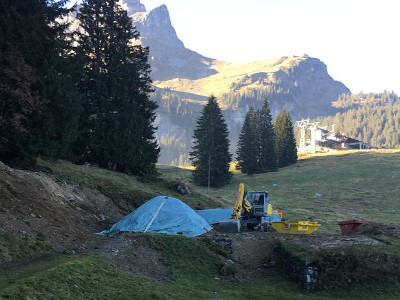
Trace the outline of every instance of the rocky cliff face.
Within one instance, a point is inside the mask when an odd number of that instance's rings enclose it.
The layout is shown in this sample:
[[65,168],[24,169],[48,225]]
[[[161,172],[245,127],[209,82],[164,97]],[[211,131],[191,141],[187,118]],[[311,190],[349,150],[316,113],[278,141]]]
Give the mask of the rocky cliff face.
[[[245,74],[242,78],[233,82],[231,91],[222,95],[221,100],[230,108],[248,111],[249,106],[258,107],[263,98],[268,98],[270,102],[271,110],[275,114],[281,110],[284,105],[287,108],[295,119],[306,117],[313,117],[337,111],[331,106],[331,102],[335,101],[340,94],[351,92],[343,83],[335,80],[328,74],[326,65],[318,59],[303,55],[304,56],[283,57],[278,60],[280,64],[271,68],[266,68],[264,71]],[[233,105],[230,100],[232,97],[232,95],[237,95]]]
[[203,56],[193,51],[186,48],[181,40],[179,39],[173,26],[172,26],[168,10],[164,4],[148,12],[143,12],[143,9],[139,10],[131,15],[133,22],[141,36],[141,44],[150,48],[150,62],[152,69],[151,75],[154,80],[166,80],[176,78],[180,78],[195,79],[205,77],[215,73],[212,67],[214,60]]
[[123,0],[124,4],[126,5],[125,9],[127,9],[128,13],[128,15],[131,15],[135,13],[142,12],[146,12],[146,10],[145,6],[141,3],[140,4],[140,0]]

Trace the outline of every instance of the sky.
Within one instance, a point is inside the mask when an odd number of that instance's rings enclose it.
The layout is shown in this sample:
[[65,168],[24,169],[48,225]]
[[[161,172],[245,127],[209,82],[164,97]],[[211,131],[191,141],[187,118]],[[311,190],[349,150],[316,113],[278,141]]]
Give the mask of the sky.
[[230,0],[141,0],[148,11],[164,3],[168,8],[172,23],[179,37],[186,47],[208,57],[231,62],[248,62],[278,57],[308,54],[319,59],[327,65],[328,72],[334,79],[343,82],[353,93],[382,92],[386,90],[393,91],[400,95],[400,1],[395,0]]

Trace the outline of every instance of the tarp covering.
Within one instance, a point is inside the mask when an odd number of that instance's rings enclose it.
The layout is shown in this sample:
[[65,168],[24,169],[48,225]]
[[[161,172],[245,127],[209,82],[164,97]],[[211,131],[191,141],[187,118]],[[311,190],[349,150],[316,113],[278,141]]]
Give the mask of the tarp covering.
[[101,235],[108,235],[113,236],[121,232],[150,232],[170,234],[180,234],[191,237],[200,235],[212,229],[212,228],[203,218],[187,205],[180,200],[175,198],[163,196],[158,196],[148,201],[113,225],[110,229],[96,234]]
[[[212,209],[198,210],[197,213],[201,216],[210,224],[215,224],[220,222],[221,220],[226,219],[230,219],[232,214],[233,209],[231,208],[215,208],[217,209]],[[274,213],[270,214],[272,215],[268,215],[268,220],[271,222],[281,221],[280,217]]]
[[277,215],[273,212],[272,213],[270,216],[271,218],[271,222],[279,222],[283,219]]
[[215,224],[219,223],[221,219],[227,219],[231,218],[232,213],[233,209],[231,208],[218,208],[214,209],[210,209],[200,210],[195,211],[201,216],[210,224]]

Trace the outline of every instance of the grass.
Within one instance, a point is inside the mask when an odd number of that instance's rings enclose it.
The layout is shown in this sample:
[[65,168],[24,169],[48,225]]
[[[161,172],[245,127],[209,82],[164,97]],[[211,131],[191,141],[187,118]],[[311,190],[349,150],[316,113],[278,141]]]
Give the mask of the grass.
[[195,207],[199,202],[211,205],[211,199],[195,192],[191,195],[180,195],[171,188],[175,183],[180,181],[186,183],[190,177],[190,171],[171,167],[159,166],[158,170],[161,174],[158,179],[139,180],[138,178],[122,173],[110,171],[87,165],[82,165],[78,166],[68,162],[59,160],[55,161],[49,161],[38,159],[36,164],[50,169],[69,183],[74,183],[80,186],[93,189],[98,189],[104,194],[117,202],[122,199],[131,201],[134,205],[139,206],[148,200],[156,196],[162,195],[166,195],[178,198],[182,200],[190,206]]
[[[284,71],[291,68],[304,60],[304,57],[280,57],[276,58],[248,63],[237,63],[217,62],[217,73],[213,75],[195,80],[185,79],[180,78],[163,81],[155,82],[156,87],[165,88],[167,87],[173,90],[201,95],[209,96],[212,94],[216,95],[217,97],[225,93],[231,92],[231,84],[242,80],[244,76],[259,73],[266,73],[277,72],[279,69]],[[252,87],[257,87],[257,82],[251,84],[247,83],[245,89]],[[273,79],[270,77],[271,82],[274,83]]]
[[230,284],[218,279],[217,269],[221,259],[204,244],[198,240],[179,236],[171,236],[150,234],[149,236],[154,246],[162,251],[165,263],[171,266],[175,281],[170,283],[161,283],[128,275],[120,272],[97,256],[80,256],[62,255],[11,270],[6,270],[0,273],[0,298],[5,299],[150,299],[286,299],[395,299],[400,295],[399,287],[387,286],[370,287],[358,285],[350,289],[343,289],[327,292],[318,292],[310,294],[300,289],[298,285],[288,280],[285,276],[271,271],[270,275],[261,281],[242,284]]
[[[160,181],[144,182],[130,176],[86,166],[78,166],[60,161],[47,161],[39,160],[39,164],[49,168],[69,182],[73,182],[86,187],[100,189],[115,200],[123,198],[130,199],[138,205],[156,195],[167,194],[180,198],[192,206],[200,202],[209,207],[225,207],[233,205],[239,182],[244,182],[247,189],[268,189],[272,205],[282,207],[285,216],[293,220],[298,219],[316,220],[322,224],[321,233],[335,234],[339,233],[338,221],[357,217],[377,222],[400,224],[399,204],[400,152],[362,151],[325,156],[317,155],[301,159],[297,164],[281,169],[277,172],[248,176],[235,172],[232,183],[220,189],[212,188],[208,194],[206,188],[193,185],[190,178],[191,170],[159,166]],[[309,294],[281,274],[272,271],[263,281],[244,284],[230,284],[216,278],[221,260],[207,245],[197,240],[178,236],[149,235],[154,246],[162,251],[165,263],[171,266],[175,281],[171,283],[161,283],[121,273],[97,256],[73,256],[61,255],[0,271],[0,298],[11,299],[201,299],[367,299],[400,299],[400,285],[381,284],[368,286],[357,284],[329,291],[321,291]],[[167,187],[177,180],[192,184],[193,196],[179,196]],[[372,248],[378,252],[398,255],[400,239],[384,237],[391,247]],[[1,242],[2,253],[11,253],[12,243]],[[315,198],[316,193],[323,195]],[[26,243],[22,248],[29,248]]]
[[[39,160],[40,165],[48,167],[68,181],[77,183],[90,188],[98,188],[107,195],[116,200],[123,198],[130,199],[137,205],[157,195],[169,195],[179,198],[193,208],[200,203],[206,208],[227,207],[233,206],[239,183],[243,182],[247,190],[268,190],[272,206],[282,208],[285,218],[292,220],[308,220],[317,221],[322,225],[318,232],[325,233],[340,234],[339,221],[351,219],[363,219],[383,223],[400,225],[400,186],[398,182],[400,178],[400,151],[349,151],[332,154],[319,154],[300,159],[296,164],[283,168],[276,172],[247,176],[236,171],[230,184],[220,188],[211,188],[207,193],[207,187],[200,187],[193,184],[191,178],[191,170],[164,166],[158,166],[159,180],[152,182],[141,182],[134,177],[125,174],[108,171],[88,166],[78,166],[62,161],[47,161]],[[168,188],[172,183],[181,181],[191,186],[193,194],[182,196]]]
[[381,237],[381,240],[386,239],[386,242],[391,244],[374,246],[366,245],[344,245],[331,248],[327,248],[319,250],[313,249],[306,244],[299,245],[298,243],[286,240],[280,240],[277,247],[277,263],[279,267],[286,270],[287,272],[303,268],[306,262],[317,271],[314,275],[317,279],[315,282],[311,283],[312,287],[318,290],[325,289],[334,290],[344,287],[351,288],[348,283],[363,285],[374,284],[378,285],[385,284],[388,286],[392,283],[392,290],[396,290],[400,293],[400,260],[399,237]]
[[54,253],[54,249],[51,244],[47,242],[25,238],[19,238],[15,237],[8,233],[2,233],[0,236],[0,266],[14,261],[22,261],[37,258],[41,256]]
[[[400,179],[400,151],[352,151],[330,155],[317,155],[301,159],[296,164],[281,169],[277,172],[249,176],[239,173],[235,174],[232,183],[220,189],[212,189],[210,195],[215,201],[216,206],[232,206],[234,201],[239,182],[243,182],[247,190],[268,190],[271,204],[282,208],[285,217],[294,220],[310,220],[317,221],[323,225],[318,232],[340,234],[339,221],[358,218],[383,223],[400,225],[400,187],[398,183]],[[198,188],[198,193],[205,193],[205,188]]]

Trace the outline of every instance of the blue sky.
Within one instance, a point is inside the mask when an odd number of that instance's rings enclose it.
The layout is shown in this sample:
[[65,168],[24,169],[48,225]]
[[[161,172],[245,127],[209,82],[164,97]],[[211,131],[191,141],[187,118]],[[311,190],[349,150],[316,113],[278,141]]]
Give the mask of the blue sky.
[[380,92],[384,90],[393,90],[400,95],[400,23],[400,1],[394,0],[227,0],[141,0],[148,10],[165,3],[169,10],[172,23],[179,37],[187,47],[209,57],[229,61],[252,61],[276,57],[307,54],[320,59],[327,64],[329,73],[334,79],[341,81],[354,92]]
[[320,59],[327,65],[329,74],[335,79],[344,83],[353,93],[364,92],[381,92],[386,89],[400,94],[400,39],[398,31],[400,19],[400,1],[395,0],[224,0],[141,0],[148,11],[162,4],[166,5],[170,13],[172,23],[179,37],[188,48],[208,57],[229,61],[253,61],[277,57],[307,54]]

